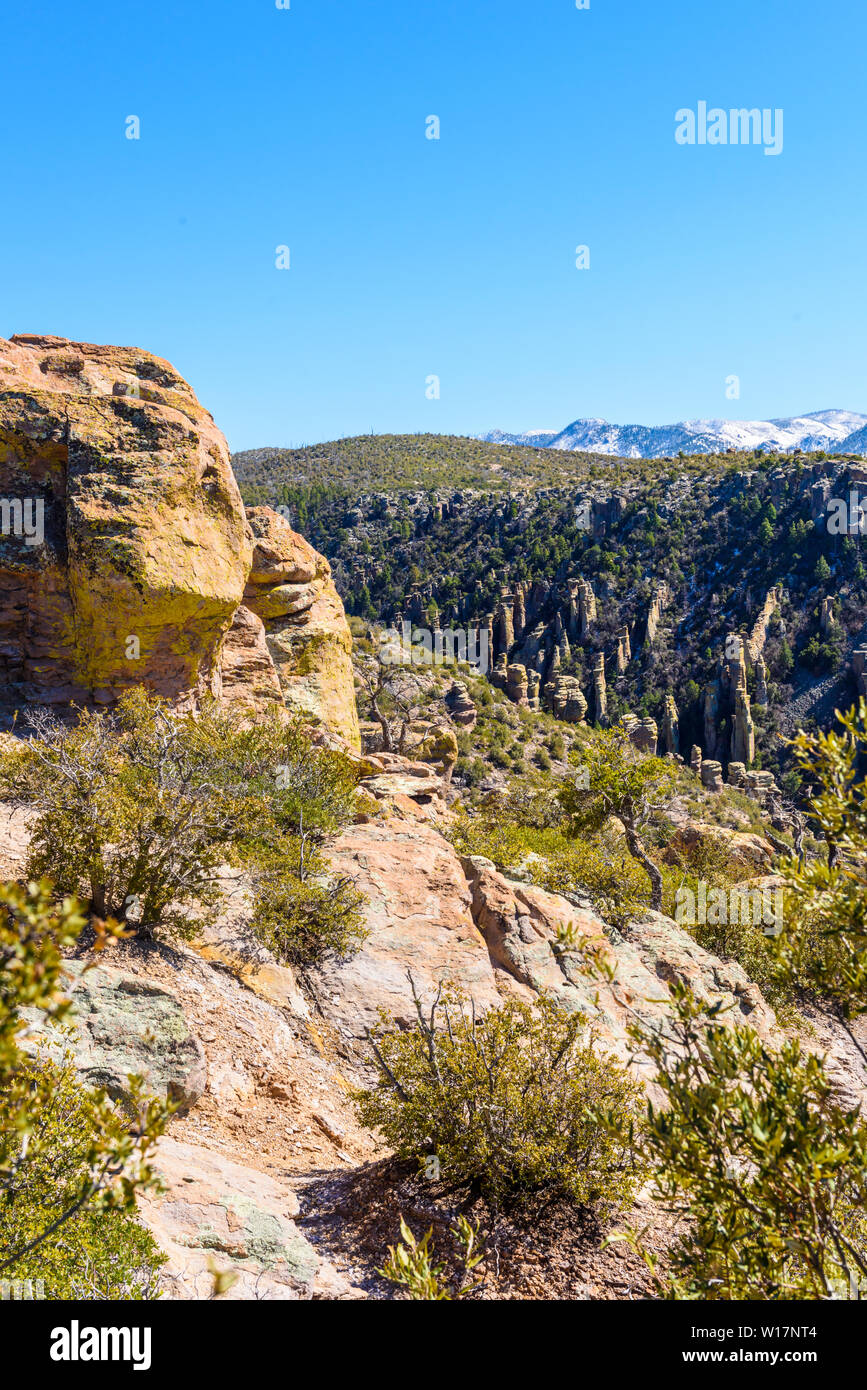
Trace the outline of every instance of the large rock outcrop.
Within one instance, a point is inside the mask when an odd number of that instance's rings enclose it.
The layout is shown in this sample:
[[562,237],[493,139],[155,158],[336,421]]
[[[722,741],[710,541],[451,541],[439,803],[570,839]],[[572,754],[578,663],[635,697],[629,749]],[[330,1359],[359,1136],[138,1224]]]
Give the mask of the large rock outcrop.
[[136,349],[77,344],[59,338],[24,335],[0,343],[0,497],[30,505],[31,536],[15,534],[14,517],[0,538],[0,682],[12,698],[43,703],[112,702],[126,687],[140,683],[171,698],[190,697],[212,686],[217,677],[216,654],[242,596],[253,548],[224,438],[191,389],[167,361]]
[[100,1087],[119,1100],[129,1097],[129,1075],[142,1075],[149,1091],[171,1099],[185,1111],[203,1094],[207,1081],[207,1067],[201,1044],[191,1032],[181,1004],[168,990],[106,965],[84,971],[79,961],[68,961],[65,968],[70,979],[69,994],[72,1001],[71,1027],[66,1035],[46,1025],[44,1015],[35,1010],[27,1010],[29,1046],[59,1062],[66,1054],[87,1085]]
[[22,335],[0,342],[0,704],[111,705],[130,686],[141,684],[181,706],[213,694],[252,712],[283,704],[358,745],[348,626],[326,562],[271,509],[255,508],[248,519],[231,469],[226,441],[190,387],[167,361],[138,349],[77,343],[54,337]]
[[292,529],[286,520],[268,507],[253,507],[246,513],[255,543],[244,605],[262,621],[267,645],[287,708],[339,734],[358,749],[360,744],[351,655],[352,642],[341,599],[332,581],[329,562]]

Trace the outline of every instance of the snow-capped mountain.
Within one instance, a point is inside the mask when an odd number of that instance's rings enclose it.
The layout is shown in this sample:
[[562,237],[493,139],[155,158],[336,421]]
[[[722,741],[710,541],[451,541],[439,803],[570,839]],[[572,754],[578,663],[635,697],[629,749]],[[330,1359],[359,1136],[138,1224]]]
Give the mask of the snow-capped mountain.
[[864,453],[867,449],[867,415],[843,410],[825,410],[801,416],[765,421],[690,420],[662,426],[618,425],[594,418],[576,420],[561,431],[546,430],[515,434],[492,430],[479,436],[484,441],[575,451],[588,451],[635,458],[656,458],[676,455],[681,449],[686,453],[717,453],[726,449],[752,450],[760,447],[778,453],[800,448],[806,451],[823,449],[830,453]]

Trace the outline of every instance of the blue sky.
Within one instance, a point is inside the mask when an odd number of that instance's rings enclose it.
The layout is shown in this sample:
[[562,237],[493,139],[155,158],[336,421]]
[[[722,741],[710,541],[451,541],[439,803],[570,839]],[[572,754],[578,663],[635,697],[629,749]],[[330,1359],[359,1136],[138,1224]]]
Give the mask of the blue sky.
[[[579,12],[572,0],[294,0],[286,11],[269,0],[156,0],[145,6],[90,0],[84,7],[49,0],[37,6],[8,6],[4,17],[3,212],[0,228],[0,336],[32,331],[144,347],[171,360],[192,384],[236,448],[311,442],[355,433],[560,428],[579,415],[652,424],[693,417],[764,418],[835,407],[867,411],[864,334],[867,110],[862,87],[867,14],[848,0],[731,0],[725,5],[596,0]],[[712,106],[784,109],[784,147],[776,158],[753,146],[678,146],[674,113],[701,100]],[[440,117],[440,140],[424,138],[428,115]],[[590,246],[590,269],[574,267],[578,244]],[[125,138],[129,115],[141,118],[140,140]],[[280,245],[290,247],[290,270],[274,267]],[[725,398],[728,376],[740,377],[740,399]],[[440,399],[425,398],[430,375],[440,378]]]

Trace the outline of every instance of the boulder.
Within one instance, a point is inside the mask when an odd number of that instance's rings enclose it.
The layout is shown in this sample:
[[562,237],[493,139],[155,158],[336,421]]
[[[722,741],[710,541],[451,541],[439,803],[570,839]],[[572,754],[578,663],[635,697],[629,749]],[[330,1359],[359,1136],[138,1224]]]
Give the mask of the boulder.
[[409,723],[405,744],[407,753],[420,762],[431,765],[447,785],[450,780],[459,752],[457,738],[453,730],[443,725],[439,725],[426,721],[419,720]]
[[527,705],[528,686],[527,671],[525,666],[519,663],[513,663],[508,666],[506,674],[506,690],[509,697],[513,702],[522,705]]
[[42,517],[42,540],[13,534],[0,536],[0,684],[15,701],[45,704],[111,703],[128,687],[141,683],[172,700],[190,700],[218,684],[218,651],[243,595],[253,547],[224,438],[187,384],[167,361],[137,349],[98,346],[31,334],[0,341],[0,496],[28,503],[32,523]]
[[284,704],[280,682],[269,652],[262,618],[242,604],[237,609],[221,650],[220,691],[222,700],[245,714],[258,714],[270,705],[282,709]]
[[750,832],[741,832],[722,826],[700,821],[690,821],[677,830],[672,843],[675,848],[691,848],[700,844],[717,844],[725,848],[732,858],[742,864],[751,866],[760,872],[767,872],[774,858],[774,847],[763,836]]
[[288,710],[337,734],[358,750],[361,746],[355,700],[351,655],[352,640],[341,601],[332,580],[329,565],[279,514],[266,507],[254,507],[247,513],[255,544],[244,602],[264,623],[267,645]]
[[292,1219],[299,1214],[298,1199],[288,1182],[211,1150],[164,1136],[158,1143],[154,1166],[162,1181],[163,1192],[139,1197],[139,1213],[169,1260],[160,1275],[160,1289],[168,1299],[199,1300],[213,1297],[213,1267],[236,1278],[221,1298],[231,1300],[308,1300],[312,1298],[364,1297],[313,1248]]
[[655,755],[657,750],[658,734],[657,722],[653,718],[646,717],[631,724],[628,731],[630,740],[639,751],[649,755]]
[[182,708],[213,694],[251,715],[282,703],[359,746],[348,625],[326,561],[269,508],[253,508],[247,518],[232,470],[226,441],[188,384],[167,361],[139,350],[21,334],[0,344],[0,492],[13,523],[0,534],[0,688],[9,703],[111,705],[131,686],[143,685]]
[[476,724],[478,712],[475,704],[469,694],[465,685],[461,682],[453,681],[445,696],[445,703],[454,722],[461,727],[472,729]]
[[348,1043],[360,1043],[382,1007],[408,1023],[416,1016],[407,971],[412,975],[419,993],[427,997],[442,982],[459,987],[482,1008],[498,1001],[493,969],[485,944],[472,919],[470,893],[458,855],[431,824],[388,817],[373,824],[355,825],[342,833],[329,849],[334,870],[351,878],[367,899],[364,910],[369,935],[359,952],[348,960],[329,962],[312,973],[316,997],[325,1016]]
[[587,703],[580,686],[578,679],[572,676],[559,674],[545,684],[543,701],[554,717],[570,723],[579,723],[583,721],[587,711]]
[[[723,1004],[726,1018],[748,1020],[766,1041],[780,1037],[773,1012],[738,964],[721,962],[697,944],[688,932],[664,915],[648,911],[621,934],[612,935],[593,910],[537,887],[507,879],[489,861],[474,857],[462,860],[472,891],[472,913],[492,956],[501,990],[530,1000],[540,992],[552,993],[563,1007],[583,1013],[592,1020],[602,1043],[624,1060],[633,1054],[626,1030],[635,1015],[647,1022],[662,1019],[670,1005],[667,984],[681,981],[688,984],[703,1002]],[[600,951],[615,971],[614,985],[587,975],[582,957]],[[562,935],[568,928],[573,944],[564,946]],[[649,1078],[640,1062],[637,1071]]]
[[[71,979],[72,1031],[68,1043],[73,1063],[87,1085],[104,1088],[110,1096],[121,1100],[129,1095],[128,1074],[142,1075],[149,1091],[177,1102],[182,1113],[189,1109],[204,1092],[207,1081],[207,1068],[201,1044],[190,1031],[182,1006],[174,996],[161,987],[107,965],[85,969],[79,961],[67,961],[63,969]],[[44,1022],[44,1016],[28,1009],[25,1013],[32,1027],[25,1040],[32,1051],[42,1046],[55,1061],[67,1048],[62,1035]]]
[[703,759],[701,767],[701,777],[703,785],[712,792],[722,792],[723,788],[722,766],[720,762],[712,759]]

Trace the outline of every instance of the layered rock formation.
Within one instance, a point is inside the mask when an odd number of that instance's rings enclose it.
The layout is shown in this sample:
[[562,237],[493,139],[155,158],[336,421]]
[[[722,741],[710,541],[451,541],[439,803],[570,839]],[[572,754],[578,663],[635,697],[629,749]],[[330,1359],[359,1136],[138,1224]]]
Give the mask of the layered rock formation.
[[558,674],[546,684],[543,694],[546,708],[557,718],[570,723],[579,723],[583,721],[587,710],[587,702],[576,678]]
[[445,702],[453,721],[458,725],[469,730],[473,728],[477,722],[478,710],[465,685],[461,682],[453,681],[445,697]]
[[662,729],[662,741],[663,751],[676,756],[679,752],[679,723],[677,706],[673,696],[669,693],[665,696]]
[[755,662],[757,657],[761,655],[765,646],[770,618],[780,605],[782,598],[782,589],[777,585],[768,592],[751,631],[747,646],[747,658],[751,667]]
[[607,690],[605,672],[604,654],[598,653],[592,659],[595,716],[597,721],[601,723],[607,719]]
[[13,534],[0,537],[0,683],[12,698],[43,703],[113,702],[124,688],[139,682],[173,699],[191,698],[216,684],[219,647],[241,600],[253,549],[224,439],[185,381],[164,360],[138,350],[71,343],[57,338],[23,335],[0,343],[0,497],[31,501],[44,519],[44,543],[35,545]]
[[291,710],[338,733],[356,747],[360,747],[351,656],[352,641],[340,599],[332,581],[328,561],[294,531],[283,517],[266,507],[256,507],[247,513],[254,541],[251,569],[244,597],[245,604],[264,624],[267,645],[286,705]]
[[646,644],[648,650],[652,650],[655,642],[662,613],[670,599],[670,592],[667,584],[663,581],[658,586],[651,601],[647,619]]
[[132,686],[142,684],[179,705],[194,704],[210,693],[252,712],[282,704],[358,744],[348,626],[326,561],[267,508],[254,509],[248,522],[232,471],[226,441],[187,383],[167,361],[137,349],[69,342],[61,338],[21,335],[0,342],[0,485],[4,522],[0,543],[0,704],[110,705]]

